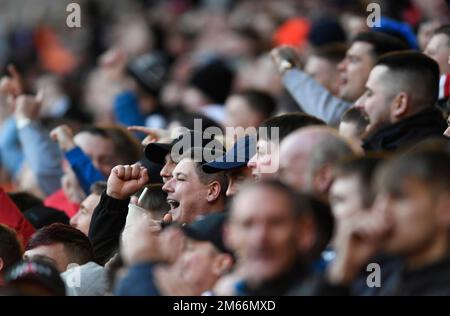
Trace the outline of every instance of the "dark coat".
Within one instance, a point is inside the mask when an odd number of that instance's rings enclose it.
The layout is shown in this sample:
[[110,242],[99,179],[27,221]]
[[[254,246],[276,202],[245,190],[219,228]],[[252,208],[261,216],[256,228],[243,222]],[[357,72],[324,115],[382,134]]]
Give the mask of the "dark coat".
[[363,148],[367,151],[392,151],[397,149],[406,145],[412,145],[425,139],[435,137],[443,137],[443,134],[447,127],[447,123],[443,116],[442,112],[437,107],[431,107],[416,114],[398,122],[384,127],[377,131],[366,139],[363,144]]

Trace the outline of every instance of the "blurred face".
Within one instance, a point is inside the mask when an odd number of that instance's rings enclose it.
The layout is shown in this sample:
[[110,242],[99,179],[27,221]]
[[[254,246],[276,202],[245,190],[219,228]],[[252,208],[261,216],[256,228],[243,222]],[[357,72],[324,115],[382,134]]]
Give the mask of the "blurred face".
[[228,243],[238,254],[246,276],[252,282],[262,282],[272,280],[290,268],[296,257],[296,244],[297,222],[293,214],[292,206],[284,194],[269,188],[255,188],[243,192],[235,197],[229,225],[229,230],[226,236],[229,240]]
[[185,249],[177,261],[177,266],[179,269],[179,277],[184,281],[195,289],[196,295],[200,295],[205,291],[210,290],[214,285],[218,279],[221,273],[218,270],[216,266],[220,254],[219,253],[210,242],[205,242],[188,239],[186,245]]
[[308,74],[319,83],[334,94],[337,93],[338,85],[337,87],[338,79],[338,73],[336,65],[327,60],[323,58],[312,55],[307,61],[305,67],[305,72]]
[[397,192],[393,193],[387,192],[382,192],[378,195],[375,203],[375,207],[380,210],[385,212],[392,220],[393,228],[385,243],[385,250],[391,253],[411,257],[417,256],[423,253],[427,253],[429,249],[434,246],[438,238],[444,236],[445,241],[447,238],[448,225],[444,219],[443,215],[450,207],[447,196],[447,203],[441,203],[444,194],[440,193],[432,194],[429,186],[415,178],[409,176],[404,182]]
[[77,134],[74,138],[76,145],[80,147],[85,154],[91,159],[94,166],[105,176],[109,176],[111,169],[115,166],[121,164],[115,152],[114,145],[111,140],[104,138],[100,136],[90,134],[86,132],[82,132]]
[[172,216],[174,221],[177,221],[181,223],[190,223],[199,215],[204,213],[209,210],[208,199],[207,195],[208,195],[209,186],[201,183],[197,173],[195,164],[192,160],[186,159],[182,159],[176,166],[173,172],[173,176],[169,181],[164,184],[163,188],[168,194],[167,201],[171,208],[169,212]]
[[228,179],[228,187],[226,192],[226,196],[229,197],[234,195],[238,192],[241,185],[243,183],[251,178],[252,174],[252,170],[249,168],[245,166],[236,170],[233,170],[226,173],[226,175]]
[[389,89],[389,82],[386,82],[388,74],[388,68],[385,66],[376,66],[371,72],[366,85],[366,90],[356,102],[355,107],[364,111],[367,115],[370,121],[366,131],[370,132],[374,131],[381,127],[390,123],[391,119],[390,107],[394,97],[392,92]]
[[425,49],[424,54],[428,55],[429,57],[433,59],[438,63],[441,75],[445,74],[450,72],[450,68],[448,63],[448,59],[450,55],[450,47],[449,38],[444,34],[437,34],[432,37]]
[[444,136],[449,137],[450,137],[450,114],[449,117],[447,119],[448,127],[444,132]]
[[61,184],[65,195],[71,202],[76,203],[81,203],[86,196],[84,192],[81,188],[78,182],[77,178],[75,174],[66,160],[63,160],[63,168],[64,174],[61,179]]
[[253,127],[257,128],[261,123],[263,118],[262,119],[261,115],[253,111],[252,110],[245,99],[239,96],[232,96],[228,98],[225,104],[226,115],[225,120],[225,127],[241,127],[245,129],[249,127]]
[[249,161],[247,165],[251,170],[254,180],[258,181],[262,179],[268,179],[276,177],[276,172],[268,172],[274,169],[272,167],[279,161],[278,157],[279,157],[278,147],[274,142],[268,141],[264,139],[260,139],[257,144],[257,152]]
[[374,63],[373,57],[370,54],[373,47],[371,44],[364,42],[354,42],[348,50],[345,58],[338,66],[340,77],[338,92],[338,96],[341,98],[351,102],[356,100],[364,93],[364,87]]
[[183,105],[187,111],[197,112],[200,111],[201,107],[208,104],[208,102],[202,93],[197,89],[193,87],[188,87],[183,93],[182,102],[183,100]]
[[358,132],[358,130],[356,124],[352,122],[341,122],[339,125],[339,134],[345,138],[350,139],[355,139],[353,140],[360,139],[361,135]]
[[100,200],[100,195],[98,195],[93,193],[88,196],[80,205],[78,212],[72,217],[70,221],[70,225],[80,230],[87,236],[89,231],[90,224],[93,212],[95,208],[98,204]]
[[54,265],[60,273],[61,273],[67,270],[67,266],[71,263],[69,258],[66,253],[63,243],[54,243],[56,244],[45,245],[39,246],[35,248],[25,251],[24,256],[24,260],[35,259],[40,259],[50,263]]
[[421,50],[425,50],[429,42],[432,37],[435,30],[439,27],[440,27],[441,23],[437,21],[431,21],[429,22],[425,22],[420,25],[418,32],[418,36],[419,45]]
[[308,151],[306,150],[302,152],[298,151],[298,148],[293,148],[292,143],[283,141],[280,147],[280,155],[284,159],[280,159],[279,178],[284,182],[294,188],[298,190],[310,190],[309,186],[306,175],[307,175],[308,163]]
[[168,182],[172,177],[172,173],[176,166],[176,164],[172,159],[170,153],[168,153],[165,158],[165,164],[161,170],[160,172],[160,176],[162,177],[164,183]]
[[354,175],[350,175],[348,176],[341,176],[336,178],[333,183],[330,189],[330,202],[334,217],[336,218],[338,222],[342,221],[363,209],[361,194],[361,185],[358,176]]

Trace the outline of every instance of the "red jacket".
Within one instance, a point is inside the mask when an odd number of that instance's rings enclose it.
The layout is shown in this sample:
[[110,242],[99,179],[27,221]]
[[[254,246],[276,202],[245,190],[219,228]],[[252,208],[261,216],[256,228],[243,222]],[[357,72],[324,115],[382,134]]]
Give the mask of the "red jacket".
[[15,230],[24,247],[27,243],[31,236],[35,231],[35,229],[24,216],[13,202],[7,195],[1,187],[0,190],[0,223],[6,225],[11,228]]
[[66,215],[70,218],[71,218],[78,212],[80,205],[76,203],[70,201],[66,196],[62,188],[49,196],[44,200],[44,205],[48,207],[52,207],[56,209],[58,209],[66,213]]

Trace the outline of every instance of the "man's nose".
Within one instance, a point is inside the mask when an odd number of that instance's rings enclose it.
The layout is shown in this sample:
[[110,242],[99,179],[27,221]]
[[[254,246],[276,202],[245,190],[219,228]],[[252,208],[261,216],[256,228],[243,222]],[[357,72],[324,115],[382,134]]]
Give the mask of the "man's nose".
[[162,190],[166,192],[170,193],[174,192],[173,184],[174,180],[175,179],[171,178],[163,185]]
[[363,95],[359,97],[356,101],[354,105],[355,108],[359,110],[364,110],[364,108],[365,96]]
[[347,61],[348,60],[344,59],[337,65],[337,70],[340,72],[345,71],[347,63]]
[[257,164],[256,165],[257,158],[257,154],[256,154],[248,161],[247,166],[248,168],[255,169]]

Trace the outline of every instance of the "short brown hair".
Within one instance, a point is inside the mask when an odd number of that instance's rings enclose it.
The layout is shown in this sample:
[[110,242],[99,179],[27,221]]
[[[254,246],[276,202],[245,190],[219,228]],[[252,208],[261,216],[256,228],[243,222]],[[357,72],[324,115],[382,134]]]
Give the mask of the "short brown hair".
[[441,142],[444,147],[426,146],[426,142],[422,143],[420,147],[414,148],[396,157],[384,165],[377,176],[376,183],[378,188],[394,194],[398,193],[408,178],[414,178],[426,184],[425,188],[430,191],[437,192],[446,192],[450,190],[450,153],[445,147],[445,141]]
[[90,188],[90,192],[93,194],[100,195],[105,191],[107,187],[107,183],[104,181],[97,181],[91,185]]
[[86,235],[77,229],[68,225],[59,223],[56,223],[46,226],[40,229],[32,236],[27,245],[26,250],[33,249],[40,246],[56,244],[57,243],[62,243],[68,255],[73,262],[81,265],[94,260],[94,255],[92,247],[88,238]]
[[357,131],[359,135],[365,134],[364,133],[369,123],[369,119],[362,110],[359,109],[354,107],[352,107],[347,110],[346,110],[342,116],[341,121],[342,122],[350,123],[354,123],[356,126]]
[[21,260],[22,256],[22,247],[18,239],[15,231],[7,226],[0,223],[0,257],[3,262],[3,271],[7,269],[13,265]]
[[375,197],[375,194],[372,183],[375,173],[377,169],[385,159],[385,157],[381,155],[371,154],[364,157],[353,157],[344,160],[340,162],[334,171],[335,178],[336,177],[357,176],[360,182],[361,195],[362,203],[363,207],[367,208],[372,205]]

